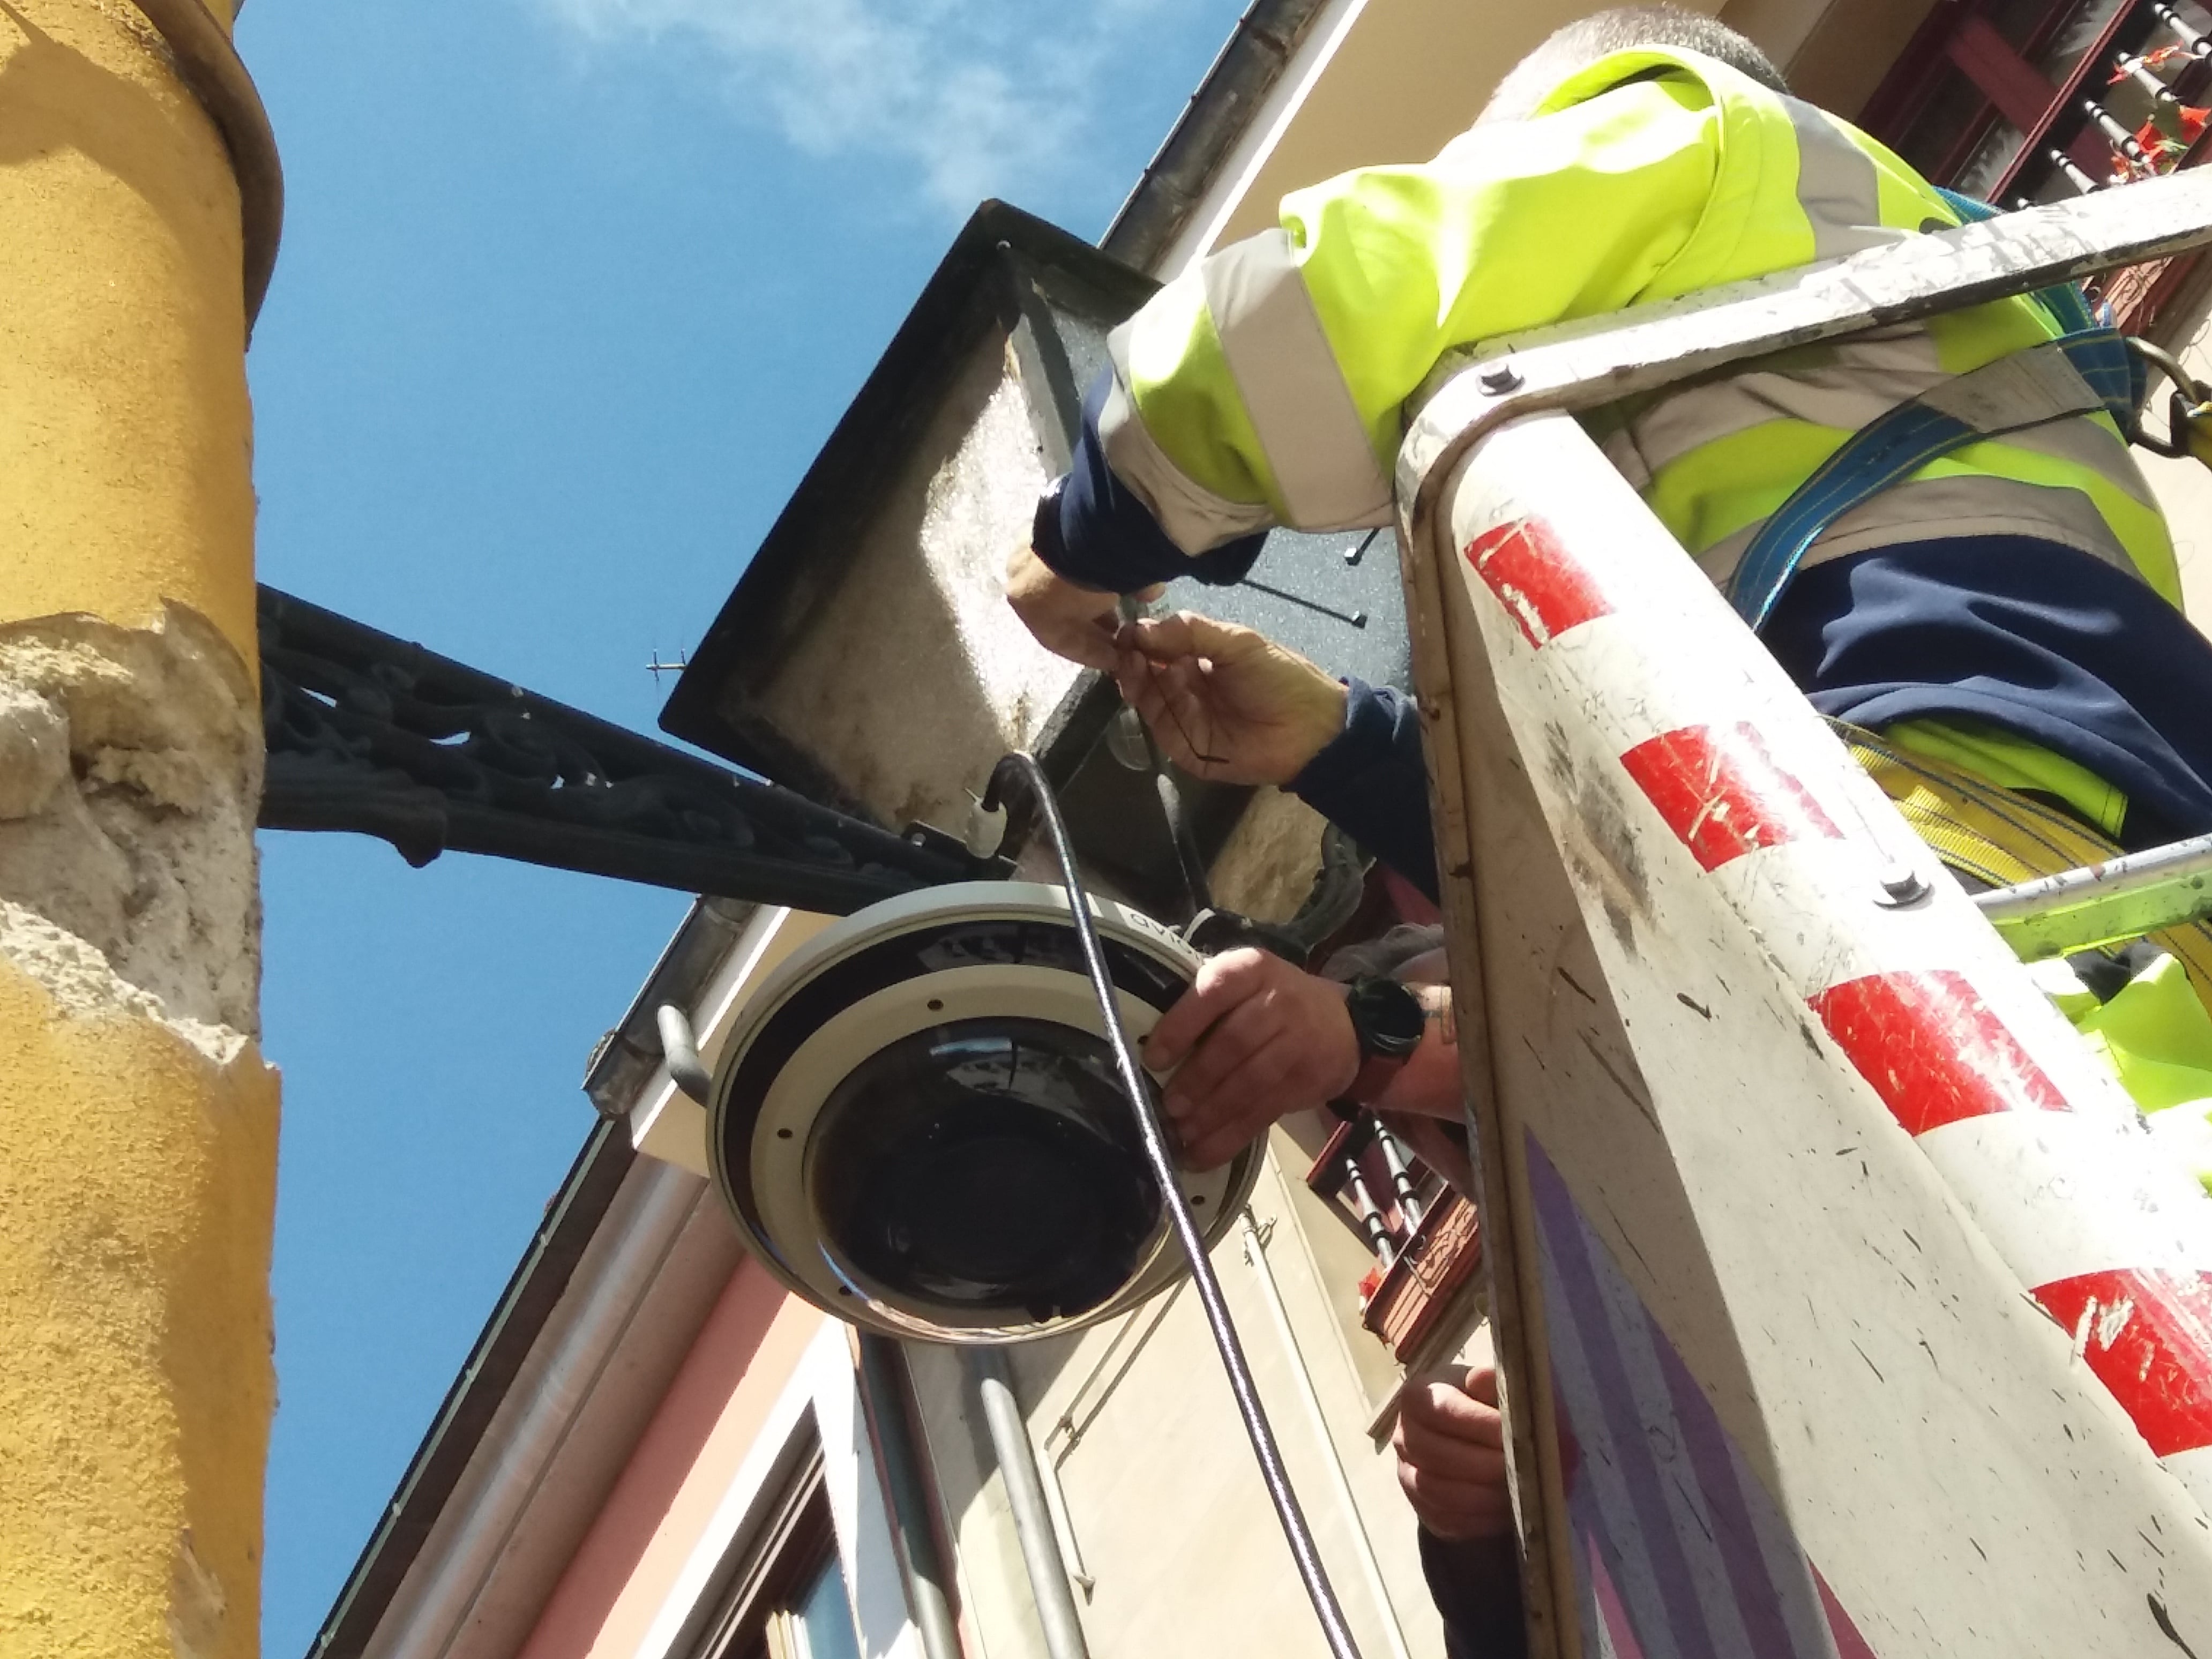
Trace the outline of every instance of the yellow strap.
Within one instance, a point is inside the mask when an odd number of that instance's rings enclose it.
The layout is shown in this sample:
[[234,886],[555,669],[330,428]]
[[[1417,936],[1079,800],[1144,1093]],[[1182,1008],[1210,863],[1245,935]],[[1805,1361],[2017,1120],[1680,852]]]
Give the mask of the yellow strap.
[[2113,837],[2120,833],[2128,804],[2125,795],[2078,763],[1985,720],[1955,714],[1890,722],[1881,732],[1887,746],[1960,769],[1984,784],[2048,799],[2100,833]]
[[[1898,748],[1870,732],[1834,721],[1854,758],[1898,807],[1904,818],[1947,866],[1993,886],[2008,886],[2120,856],[2118,845],[2064,813],[2008,789],[1999,788],[1962,769]],[[2148,936],[2182,963],[2199,1000],[2212,1012],[2212,925],[2201,921]]]

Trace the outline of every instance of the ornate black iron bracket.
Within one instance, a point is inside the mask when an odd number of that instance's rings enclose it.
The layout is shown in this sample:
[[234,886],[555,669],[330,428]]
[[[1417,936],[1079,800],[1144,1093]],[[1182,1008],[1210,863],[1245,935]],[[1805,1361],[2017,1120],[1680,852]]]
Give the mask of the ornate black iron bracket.
[[737,774],[267,586],[258,590],[263,706],[269,761],[259,822],[264,829],[357,832],[385,840],[418,868],[447,849],[481,854],[698,893],[842,915],[916,887],[1006,874],[1003,862],[973,859],[954,837],[919,826],[901,836],[823,806],[790,791]]

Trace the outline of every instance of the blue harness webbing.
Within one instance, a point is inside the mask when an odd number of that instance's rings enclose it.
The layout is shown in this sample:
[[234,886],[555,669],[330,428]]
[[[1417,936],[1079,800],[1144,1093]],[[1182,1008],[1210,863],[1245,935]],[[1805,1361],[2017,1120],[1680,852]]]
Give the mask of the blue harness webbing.
[[[2148,374],[2118,331],[2096,324],[2078,287],[2068,283],[2033,295],[2062,331],[2061,337],[1959,376],[1893,408],[1851,434],[1765,522],[1736,564],[1728,592],[1733,607],[1755,630],[1764,623],[1814,541],[1845,513],[1909,477],[1929,463],[1981,440],[2100,410],[2112,416],[2124,434],[2133,431]],[[1993,217],[1995,209],[1946,190],[1944,197],[1965,220]]]

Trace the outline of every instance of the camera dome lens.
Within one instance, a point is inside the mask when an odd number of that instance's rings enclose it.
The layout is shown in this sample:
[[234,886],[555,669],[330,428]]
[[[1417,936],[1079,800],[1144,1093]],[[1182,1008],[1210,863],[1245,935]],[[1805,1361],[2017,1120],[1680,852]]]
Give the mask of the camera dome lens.
[[1162,1207],[1105,1042],[1073,1027],[1035,1018],[994,1018],[953,1022],[894,1042],[854,1067],[824,1103],[808,1143],[805,1176],[830,1258],[875,1292],[911,1303],[1016,1311],[1036,1321],[1079,1315],[1112,1297],[1127,1280],[1159,1232]]

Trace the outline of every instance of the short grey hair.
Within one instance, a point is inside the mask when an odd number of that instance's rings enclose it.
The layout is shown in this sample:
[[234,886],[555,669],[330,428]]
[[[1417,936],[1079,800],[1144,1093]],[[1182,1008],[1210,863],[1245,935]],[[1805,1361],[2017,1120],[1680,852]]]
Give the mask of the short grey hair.
[[1506,74],[1478,119],[1479,123],[1527,119],[1557,86],[1586,66],[1615,52],[1650,46],[1670,46],[1691,51],[1721,62],[1777,92],[1788,94],[1787,82],[1770,58],[1746,37],[1710,16],[1668,4],[1618,8],[1599,12],[1562,27]]

